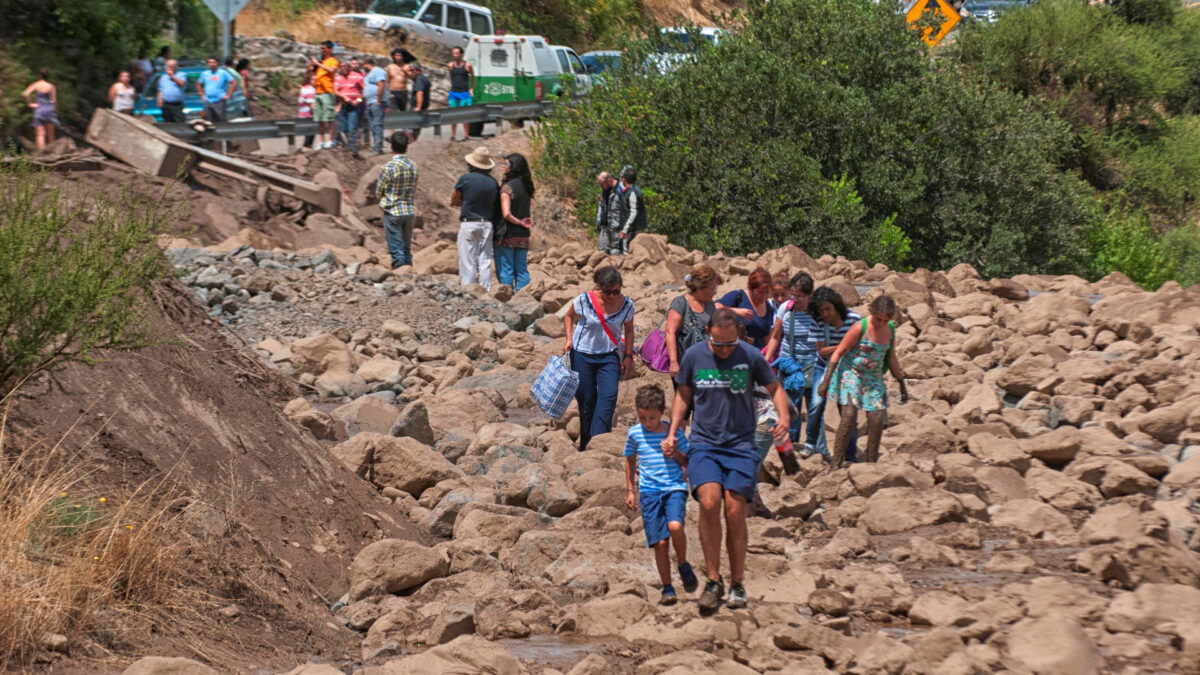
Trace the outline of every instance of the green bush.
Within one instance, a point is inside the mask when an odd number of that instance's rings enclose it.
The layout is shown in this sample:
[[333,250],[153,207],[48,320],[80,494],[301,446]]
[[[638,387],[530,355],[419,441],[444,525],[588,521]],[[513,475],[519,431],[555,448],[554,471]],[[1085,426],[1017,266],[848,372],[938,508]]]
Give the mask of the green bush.
[[1118,0],[1105,7],[1066,0],[1049,0],[1005,15],[994,26],[968,26],[946,53],[978,76],[1015,94],[1069,126],[1070,141],[1063,166],[1078,170],[1094,190],[1100,204],[1114,215],[1089,233],[1090,271],[1095,277],[1117,269],[1151,288],[1169,279],[1197,279],[1186,263],[1168,260],[1168,250],[1187,251],[1195,237],[1193,224],[1200,215],[1196,198],[1200,193],[1200,38],[1200,13],[1182,10],[1174,0]]
[[1145,206],[1155,222],[1167,227],[1188,222],[1200,193],[1200,117],[1189,115],[1167,120],[1163,132],[1146,142],[1127,136],[1114,141],[1124,174],[1123,189],[1137,203]]
[[72,198],[48,186],[45,175],[25,161],[0,163],[0,295],[5,299],[0,305],[0,395],[69,361],[93,362],[95,349],[137,349],[150,343],[145,313],[147,294],[169,274],[169,266],[157,247],[155,237],[164,231],[169,215],[158,203],[127,193],[112,195],[93,193]]
[[1153,290],[1171,278],[1171,268],[1154,230],[1142,214],[1112,214],[1108,219],[1094,227],[1089,236],[1092,251],[1091,272],[1093,277],[1099,277],[1114,271],[1121,272],[1143,287]]
[[1193,225],[1185,225],[1171,231],[1162,236],[1160,243],[1172,279],[1185,286],[1200,283],[1200,227]]
[[594,204],[594,174],[629,163],[639,167],[639,182],[659,193],[650,203],[650,228],[687,247],[739,254],[792,243],[816,255],[828,253],[877,261],[896,257],[879,249],[881,223],[887,222],[892,243],[907,242],[907,265],[943,268],[969,261],[986,274],[1080,272],[1083,266],[1083,236],[1094,220],[1094,204],[1083,182],[1060,166],[1072,149],[1068,126],[1051,115],[1029,110],[1024,100],[934,61],[889,4],[861,0],[754,0],[730,24],[743,27],[716,47],[704,47],[666,74],[654,40],[629,48],[617,74],[580,106],[560,109],[537,133],[544,150],[543,167],[575,184],[580,205]]

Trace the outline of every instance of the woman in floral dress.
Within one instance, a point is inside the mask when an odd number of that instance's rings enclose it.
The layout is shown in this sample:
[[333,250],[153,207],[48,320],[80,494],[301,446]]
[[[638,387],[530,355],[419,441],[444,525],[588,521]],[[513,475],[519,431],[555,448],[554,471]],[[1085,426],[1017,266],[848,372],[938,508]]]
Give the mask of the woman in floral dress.
[[851,327],[831,357],[818,391],[822,397],[827,395],[839,404],[842,414],[836,437],[831,465],[837,467],[842,465],[851,432],[857,425],[857,414],[860,409],[867,413],[868,431],[866,462],[877,462],[887,407],[887,387],[883,377],[888,368],[899,382],[902,402],[907,402],[908,395],[903,373],[893,348],[896,304],[888,295],[880,295],[869,305],[869,318],[865,318]]

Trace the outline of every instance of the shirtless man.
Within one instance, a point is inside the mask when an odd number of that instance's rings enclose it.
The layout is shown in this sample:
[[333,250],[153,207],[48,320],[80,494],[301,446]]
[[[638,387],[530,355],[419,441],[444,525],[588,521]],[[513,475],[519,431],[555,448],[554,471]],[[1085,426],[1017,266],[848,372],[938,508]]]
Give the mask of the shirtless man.
[[[450,89],[448,95],[448,106],[452,108],[459,107],[466,107],[472,105],[474,78],[473,66],[463,60],[463,49],[455,46],[452,50],[453,60],[446,65],[450,75]],[[457,140],[455,130],[458,125],[451,125],[450,137],[451,141]],[[461,124],[463,131],[462,141],[468,140],[467,124]]]

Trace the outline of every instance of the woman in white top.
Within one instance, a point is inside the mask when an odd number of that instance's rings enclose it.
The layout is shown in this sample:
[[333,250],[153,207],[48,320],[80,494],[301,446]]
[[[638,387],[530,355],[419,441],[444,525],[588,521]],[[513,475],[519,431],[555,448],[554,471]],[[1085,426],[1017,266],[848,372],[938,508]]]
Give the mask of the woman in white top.
[[594,290],[580,295],[575,299],[564,317],[565,341],[564,352],[569,354],[572,368],[580,377],[576,398],[578,404],[580,425],[579,450],[585,450],[592,437],[611,431],[620,378],[631,373],[634,338],[633,319],[636,311],[632,301],[622,293],[622,277],[614,267],[606,266],[598,269],[593,274]]
[[120,71],[117,82],[111,85],[108,91],[108,100],[116,112],[132,114],[135,106],[137,90],[131,85],[131,76],[129,71]]

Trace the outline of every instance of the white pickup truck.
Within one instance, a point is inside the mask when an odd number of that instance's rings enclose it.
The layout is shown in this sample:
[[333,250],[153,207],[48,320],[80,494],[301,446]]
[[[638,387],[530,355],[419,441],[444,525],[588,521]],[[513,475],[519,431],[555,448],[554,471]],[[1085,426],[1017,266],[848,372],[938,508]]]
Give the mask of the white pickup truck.
[[410,38],[443,46],[448,49],[454,47],[464,47],[474,35],[493,35],[495,31],[492,14],[488,8],[457,0],[374,0],[365,13],[339,14],[329,18],[328,25],[347,23],[370,33],[383,35],[402,44],[407,43]]

